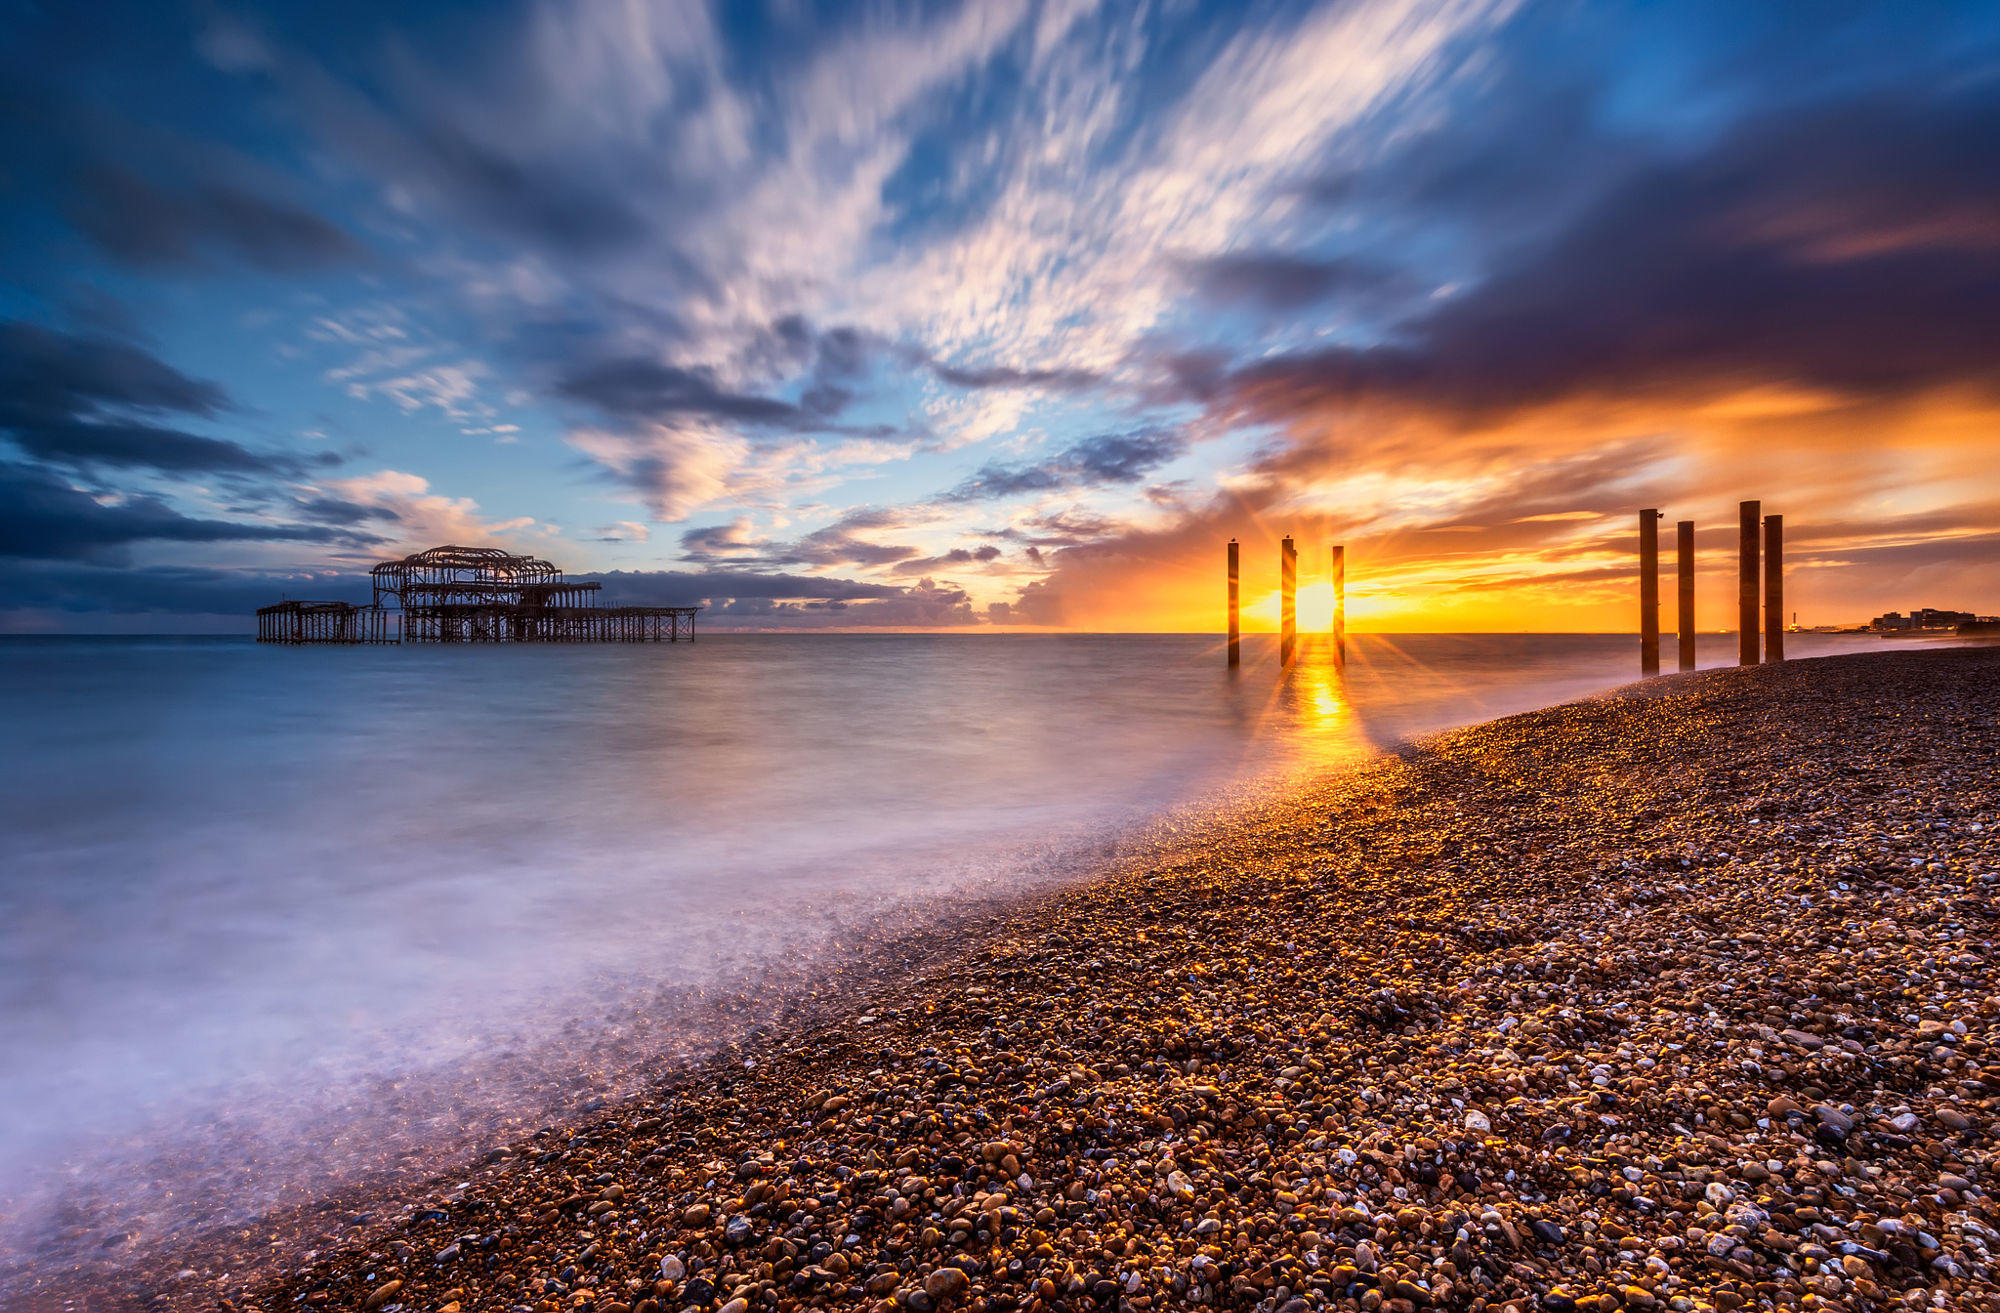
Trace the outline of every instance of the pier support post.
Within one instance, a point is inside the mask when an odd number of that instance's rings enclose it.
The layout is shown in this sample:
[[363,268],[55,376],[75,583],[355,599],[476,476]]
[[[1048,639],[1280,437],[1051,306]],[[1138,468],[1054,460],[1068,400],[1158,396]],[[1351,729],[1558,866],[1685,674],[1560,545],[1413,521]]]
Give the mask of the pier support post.
[[1660,652],[1658,553],[1658,522],[1663,515],[1658,509],[1649,508],[1640,510],[1639,539],[1640,567],[1641,656],[1642,678],[1659,675]]
[[1766,663],[1783,661],[1785,632],[1782,569],[1783,516],[1773,514],[1764,517],[1764,555],[1765,659]]
[[1760,589],[1759,566],[1760,501],[1748,500],[1740,503],[1739,636],[1739,664],[1747,666],[1760,664]]
[[1281,540],[1281,664],[1288,666],[1293,663],[1296,647],[1296,594],[1297,554],[1294,539],[1289,534]]
[[1696,665],[1694,603],[1694,521],[1679,521],[1677,525],[1677,595],[1678,669],[1683,672],[1693,671]]
[[1240,589],[1239,544],[1233,537],[1227,545],[1227,664],[1231,667],[1240,666]]
[[1333,627],[1335,642],[1335,655],[1337,668],[1344,669],[1346,662],[1345,563],[1345,546],[1337,544],[1331,547],[1331,569],[1333,593]]

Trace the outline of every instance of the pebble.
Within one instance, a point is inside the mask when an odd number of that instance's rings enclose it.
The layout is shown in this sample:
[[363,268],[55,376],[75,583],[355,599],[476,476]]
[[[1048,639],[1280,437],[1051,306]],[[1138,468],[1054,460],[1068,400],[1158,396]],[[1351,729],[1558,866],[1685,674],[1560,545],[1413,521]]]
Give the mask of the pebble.
[[[232,1304],[271,1313],[405,1305],[554,1313],[825,1309],[1052,1313],[1073,1309],[1432,1310],[2000,1309],[2000,1213],[1989,1198],[2000,1112],[1994,907],[2000,904],[2000,651],[1963,648],[1710,671],[1440,736],[1214,825],[1173,822],[1099,879],[1033,902],[982,929],[941,966],[869,987],[836,1026],[775,1034],[647,1097],[520,1142],[451,1195],[442,1220],[416,1215],[343,1241]],[[193,1280],[169,1286],[158,1313],[215,1306],[215,1293]]]

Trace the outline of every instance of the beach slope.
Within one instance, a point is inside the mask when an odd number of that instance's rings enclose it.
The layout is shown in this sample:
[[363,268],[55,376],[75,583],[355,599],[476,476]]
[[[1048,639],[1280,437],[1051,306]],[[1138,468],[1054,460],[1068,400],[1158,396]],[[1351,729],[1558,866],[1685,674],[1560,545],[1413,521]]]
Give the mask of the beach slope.
[[1995,1308],[2000,1221],[1986,1192],[2000,1120],[1992,950],[2000,867],[2000,649],[1834,658],[1681,677],[1441,736],[1227,823],[1162,835],[1109,875],[1002,916],[922,975],[875,985],[834,1023],[735,1049],[669,1091],[498,1147],[486,1162],[326,1231],[279,1281],[252,1286],[203,1262],[145,1292],[156,1308],[503,1310],[855,1309],[1316,1308]]

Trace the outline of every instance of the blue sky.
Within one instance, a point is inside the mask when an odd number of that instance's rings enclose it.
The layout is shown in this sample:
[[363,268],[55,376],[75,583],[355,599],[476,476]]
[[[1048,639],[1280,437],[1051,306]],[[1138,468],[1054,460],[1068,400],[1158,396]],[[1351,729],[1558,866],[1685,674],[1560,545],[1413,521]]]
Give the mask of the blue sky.
[[1828,612],[1900,603],[2000,607],[1992,430],[2000,234],[2000,13],[1973,5],[1412,3],[1278,4],[178,4],[6,5],[0,198],[0,553],[12,558],[0,624],[12,630],[236,628],[276,594],[352,596],[369,562],[447,541],[502,544],[617,580],[625,599],[704,603],[722,625],[1184,627],[1208,624],[1221,542],[1292,532],[1353,543],[1360,617],[1389,627],[1628,628],[1630,511],[1654,502],[1723,530],[1739,495],[1777,499],[1792,519],[1801,602]]

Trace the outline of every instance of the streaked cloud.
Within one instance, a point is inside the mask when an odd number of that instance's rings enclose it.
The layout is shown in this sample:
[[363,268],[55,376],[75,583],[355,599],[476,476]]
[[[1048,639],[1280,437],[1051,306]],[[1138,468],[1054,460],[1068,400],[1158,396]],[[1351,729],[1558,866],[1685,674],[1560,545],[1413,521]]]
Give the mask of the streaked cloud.
[[1997,586],[1975,510],[2000,498],[1991,461],[2000,280],[2000,21],[1974,8],[1572,5],[1509,0],[1287,0],[1231,6],[1001,0],[819,7],[517,0],[438,8],[365,2],[343,7],[56,6],[16,20],[0,53],[10,323],[0,327],[0,419],[11,489],[71,607],[109,568],[192,570],[171,596],[223,598],[203,570],[311,576],[432,535],[528,543],[578,569],[636,571],[754,625],[1048,623],[1147,628],[1212,623],[1211,557],[1223,539],[1341,535],[1354,548],[1377,624],[1624,626],[1631,509],[1656,502],[1715,520],[1736,496],[1768,492],[1792,515],[1803,601],[1872,606],[1919,576],[1960,605]]

